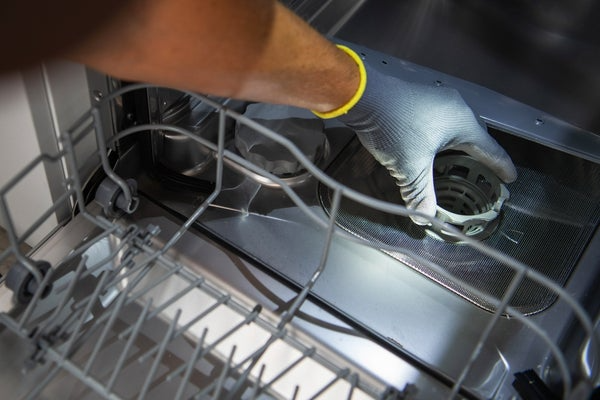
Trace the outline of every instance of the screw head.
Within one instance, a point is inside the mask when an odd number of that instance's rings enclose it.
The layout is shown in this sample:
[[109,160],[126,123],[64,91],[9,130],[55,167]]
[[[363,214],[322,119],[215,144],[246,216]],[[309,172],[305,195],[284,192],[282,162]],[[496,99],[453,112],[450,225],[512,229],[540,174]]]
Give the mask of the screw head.
[[98,89],[94,89],[93,91],[92,89],[92,96],[95,101],[99,102],[103,99],[104,95],[102,91]]

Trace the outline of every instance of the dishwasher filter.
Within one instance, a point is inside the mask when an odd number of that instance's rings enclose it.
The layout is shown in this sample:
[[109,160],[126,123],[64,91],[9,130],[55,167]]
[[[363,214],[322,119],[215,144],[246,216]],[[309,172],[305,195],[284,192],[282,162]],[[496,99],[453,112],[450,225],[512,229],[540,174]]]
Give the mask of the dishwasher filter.
[[[514,159],[518,172],[518,179],[508,186],[511,196],[504,204],[495,229],[483,243],[530,266],[559,284],[563,286],[600,221],[600,167],[596,164],[584,161],[548,148],[527,144],[530,149],[527,160]],[[469,285],[494,298],[502,298],[515,275],[515,271],[474,248],[460,244],[442,241],[427,234],[426,230],[412,223],[410,219],[375,210],[348,200],[341,203],[338,224],[351,233],[367,240],[409,249],[422,259],[417,259],[401,252],[386,251],[392,256],[468,300],[489,311],[494,311],[495,307],[485,297],[470,289]],[[403,203],[396,185],[389,175],[356,140],[326,171],[336,180],[368,196],[394,203]],[[557,295],[546,287],[525,277],[511,299],[509,305],[525,314],[541,312],[555,301]],[[326,211],[331,207],[332,191],[321,185],[320,198]],[[511,143],[502,143],[507,148],[524,146],[525,141],[511,137]],[[432,265],[440,266],[456,280],[440,274]]]

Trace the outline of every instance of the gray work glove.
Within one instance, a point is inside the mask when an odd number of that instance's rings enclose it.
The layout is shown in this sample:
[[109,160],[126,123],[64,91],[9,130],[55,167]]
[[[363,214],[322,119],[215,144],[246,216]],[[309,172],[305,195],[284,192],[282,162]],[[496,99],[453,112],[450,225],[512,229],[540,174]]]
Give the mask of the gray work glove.
[[[364,146],[395,178],[407,207],[433,217],[436,213],[436,199],[433,180],[433,163],[435,155],[442,150],[453,149],[466,152],[495,172],[499,178],[508,183],[516,179],[516,170],[509,156],[486,131],[457,91],[447,87],[407,82],[381,73],[365,63],[366,77],[366,87],[362,96],[352,108],[338,119],[356,131],[359,139]],[[412,216],[413,221],[422,225],[428,222],[422,218]]]

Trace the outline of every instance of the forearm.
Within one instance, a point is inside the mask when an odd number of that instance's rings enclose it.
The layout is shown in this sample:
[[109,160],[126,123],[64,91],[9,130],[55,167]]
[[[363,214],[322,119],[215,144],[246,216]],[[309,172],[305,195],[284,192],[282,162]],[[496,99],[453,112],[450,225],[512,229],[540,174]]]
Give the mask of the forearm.
[[216,0],[156,0],[151,2],[137,1],[130,3],[126,18],[118,19],[69,51],[69,57],[120,78],[148,82],[228,97],[292,105],[326,112],[341,106],[351,98],[358,86],[359,77],[355,62],[279,3],[271,0]]

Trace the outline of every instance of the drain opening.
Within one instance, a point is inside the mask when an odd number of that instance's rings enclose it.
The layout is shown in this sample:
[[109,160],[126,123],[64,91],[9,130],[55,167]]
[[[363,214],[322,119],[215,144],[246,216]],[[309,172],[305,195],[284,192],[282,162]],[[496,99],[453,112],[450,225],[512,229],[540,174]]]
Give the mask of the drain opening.
[[[498,225],[501,208],[504,203],[509,197],[508,189],[491,170],[466,154],[447,154],[438,156],[434,163],[434,183],[437,201],[437,218],[455,227],[465,235],[478,240],[486,239],[493,233]],[[431,236],[441,240],[453,242],[460,242],[460,238],[450,232],[429,227],[426,232]]]

